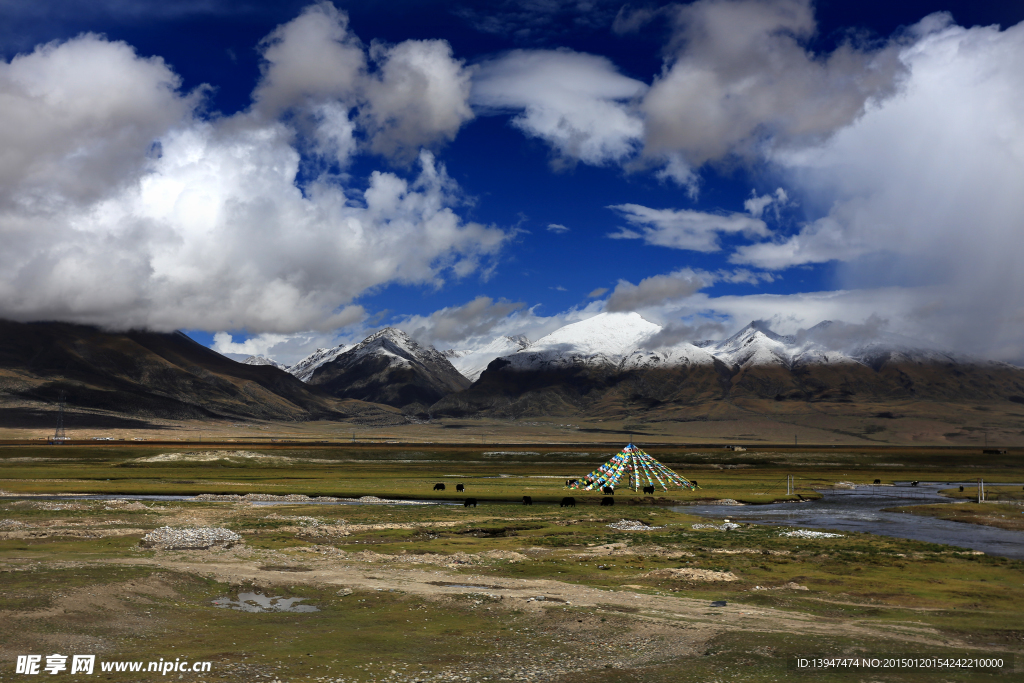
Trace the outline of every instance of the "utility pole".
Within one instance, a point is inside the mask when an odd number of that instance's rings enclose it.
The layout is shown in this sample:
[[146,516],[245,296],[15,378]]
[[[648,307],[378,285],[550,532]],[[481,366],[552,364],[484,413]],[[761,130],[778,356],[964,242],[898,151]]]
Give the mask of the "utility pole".
[[977,497],[977,501],[979,504],[985,501],[984,487],[983,478],[979,478],[978,481]]
[[64,416],[65,394],[62,390],[59,396],[59,405],[58,420],[53,442],[63,444],[67,438],[65,432],[63,421]]

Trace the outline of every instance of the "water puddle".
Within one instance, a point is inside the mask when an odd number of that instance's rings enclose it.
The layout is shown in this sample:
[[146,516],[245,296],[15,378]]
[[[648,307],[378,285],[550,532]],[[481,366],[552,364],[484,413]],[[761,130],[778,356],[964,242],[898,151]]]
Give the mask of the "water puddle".
[[316,612],[320,610],[315,606],[298,604],[307,598],[284,598],[280,596],[265,596],[259,593],[239,593],[237,601],[227,597],[213,600],[213,604],[218,607],[234,609],[240,611],[255,613],[272,612]]
[[265,565],[258,568],[262,571],[291,572],[308,572],[313,570],[307,567],[278,565]]
[[479,590],[483,589],[490,590],[504,589],[505,587],[494,585],[468,584],[440,581],[432,581],[427,583],[437,586]]

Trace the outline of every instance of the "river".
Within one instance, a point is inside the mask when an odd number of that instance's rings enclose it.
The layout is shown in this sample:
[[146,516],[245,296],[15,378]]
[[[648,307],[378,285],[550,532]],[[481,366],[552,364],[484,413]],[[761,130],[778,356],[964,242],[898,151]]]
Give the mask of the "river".
[[[1024,532],[908,514],[883,512],[883,508],[907,505],[951,502],[950,498],[940,495],[938,491],[963,484],[966,489],[976,487],[974,482],[921,482],[913,488],[907,483],[894,486],[878,486],[862,485],[852,489],[824,490],[822,499],[808,502],[742,506],[694,505],[672,507],[674,511],[717,519],[741,520],[745,522],[844,531],[856,531],[951,545],[1015,559],[1024,559]],[[1019,485],[999,483],[1000,486]]]

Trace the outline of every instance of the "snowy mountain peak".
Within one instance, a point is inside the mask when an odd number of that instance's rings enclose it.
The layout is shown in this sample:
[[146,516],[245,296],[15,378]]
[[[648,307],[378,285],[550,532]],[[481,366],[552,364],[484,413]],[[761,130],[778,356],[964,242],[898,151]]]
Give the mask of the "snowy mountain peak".
[[791,337],[779,335],[770,329],[764,321],[753,321],[733,336],[707,348],[715,357],[728,365],[744,367],[750,365],[783,365],[789,367],[792,363],[791,348],[795,340]]
[[484,346],[475,349],[461,350],[452,349],[442,352],[460,373],[471,381],[476,381],[489,364],[496,358],[516,353],[530,346],[531,342],[525,335],[499,336]]
[[286,366],[272,359],[267,358],[262,355],[254,355],[247,358],[242,362],[243,364],[257,366],[272,366],[284,370],[288,369]]
[[794,335],[778,335],[764,320],[756,320],[722,341],[681,342],[669,347],[650,348],[648,343],[662,328],[634,313],[603,313],[586,320],[565,326],[540,339],[524,349],[502,357],[510,370],[542,370],[575,365],[615,367],[621,370],[658,367],[705,365],[718,361],[730,367],[777,366],[791,369],[800,365],[853,363],[877,368],[888,362],[972,362],[901,337],[862,326],[827,320]]
[[343,353],[351,348],[351,345],[341,344],[331,348],[319,348],[311,354],[296,363],[288,368],[288,372],[304,382],[308,382],[317,368],[333,360]]
[[445,365],[449,364],[448,358],[431,346],[422,346],[407,334],[399,329],[387,327],[371,335],[355,346],[346,353],[346,362],[354,362],[369,355],[386,357],[390,359],[392,364],[427,363],[435,363],[440,362]]
[[643,342],[661,330],[661,326],[646,320],[635,312],[625,313],[602,313],[582,321],[565,326],[538,340],[524,349],[504,358],[516,369],[540,369],[578,365],[606,365],[619,366],[630,356],[635,353]]
[[467,388],[469,382],[452,365],[446,357],[431,346],[420,344],[403,331],[392,328],[385,328],[371,335],[341,355],[317,369],[310,381],[338,397],[385,403],[397,407],[423,409],[447,394]]

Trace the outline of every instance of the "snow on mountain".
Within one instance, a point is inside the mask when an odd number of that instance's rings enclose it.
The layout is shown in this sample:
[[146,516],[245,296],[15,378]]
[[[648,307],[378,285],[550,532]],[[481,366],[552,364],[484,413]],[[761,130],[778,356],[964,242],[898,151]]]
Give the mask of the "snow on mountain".
[[449,350],[442,352],[460,373],[471,381],[476,381],[493,359],[513,354],[529,347],[532,342],[524,335],[498,337],[483,347],[467,350]]
[[551,369],[576,365],[616,367],[621,370],[686,365],[713,364],[714,358],[706,351],[686,342],[656,350],[643,349],[643,343],[662,330],[661,326],[646,320],[635,312],[625,313],[603,313],[583,321],[565,326],[540,339],[518,353],[502,357],[516,369]]
[[603,313],[589,319],[563,327],[533,343],[528,348],[502,357],[513,370],[539,370],[578,365],[616,367],[621,370],[688,365],[708,365],[717,360],[731,367],[769,366],[773,365],[791,369],[800,365],[856,363],[876,367],[884,362],[948,363],[977,361],[917,344],[913,340],[878,331],[869,338],[859,338],[849,332],[859,327],[825,321],[796,335],[778,335],[762,321],[752,322],[729,338],[719,341],[682,342],[670,347],[653,350],[645,349],[645,342],[663,328],[634,313]]
[[256,366],[267,365],[288,371],[288,367],[272,359],[267,358],[261,355],[256,355],[254,356],[250,356],[243,361],[242,362],[243,364]]
[[287,368],[287,371],[299,379],[304,382],[308,382],[317,368],[333,360],[343,353],[352,348],[352,345],[343,344],[327,349],[319,348],[311,354]]
[[704,365],[710,365],[714,363],[715,357],[706,350],[690,342],[681,342],[670,347],[658,349],[657,351],[636,351],[624,360],[620,367],[624,369]]
[[378,356],[388,358],[391,366],[402,365],[408,365],[415,362],[438,362],[449,363],[444,354],[438,351],[431,346],[424,347],[400,330],[388,327],[368,337],[347,351],[345,362],[351,364],[368,356]]
[[422,346],[402,331],[392,328],[387,328],[372,335],[316,370],[309,382],[340,398],[351,398],[390,405],[404,409],[422,410],[447,395],[467,388],[471,383],[453,367],[445,355],[430,346]]
[[779,365],[789,367],[792,363],[792,355],[795,340],[791,337],[778,335],[759,322],[754,321],[732,336],[706,349],[719,360],[730,366],[745,367],[751,365]]
[[525,349],[503,358],[515,369],[551,369],[579,364],[586,365],[608,365],[617,366],[638,351],[640,343],[661,330],[660,326],[643,319],[639,314],[632,313],[603,313],[588,319],[565,326],[538,340]]

